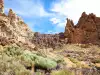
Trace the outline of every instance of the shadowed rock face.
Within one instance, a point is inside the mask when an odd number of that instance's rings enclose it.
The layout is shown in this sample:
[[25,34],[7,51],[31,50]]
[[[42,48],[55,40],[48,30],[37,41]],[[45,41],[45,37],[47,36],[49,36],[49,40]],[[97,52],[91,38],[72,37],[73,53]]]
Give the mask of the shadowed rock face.
[[67,19],[67,24],[66,25],[64,34],[66,38],[67,37],[68,38],[68,42],[71,43],[89,43],[96,44],[100,44],[100,18],[95,16],[93,13],[92,13],[88,15],[84,12],[83,12],[77,24],[78,25],[74,25],[73,21],[69,19]]

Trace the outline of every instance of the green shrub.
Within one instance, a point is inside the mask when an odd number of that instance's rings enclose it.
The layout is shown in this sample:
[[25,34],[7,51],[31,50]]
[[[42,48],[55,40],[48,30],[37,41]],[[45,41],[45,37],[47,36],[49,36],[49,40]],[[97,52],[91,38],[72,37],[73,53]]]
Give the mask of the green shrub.
[[10,59],[9,57],[9,61],[4,60],[0,60],[0,75],[32,75],[30,74],[31,72],[24,67],[25,66],[21,64],[20,61],[15,60],[17,59],[12,58]]
[[48,57],[46,58],[51,59],[56,62],[59,63],[63,62],[63,57],[60,55],[54,54],[49,51],[49,49],[39,49],[37,55],[44,57]]
[[48,69],[55,68],[57,65],[58,64],[54,61],[50,59],[41,57],[42,56],[38,56],[35,60],[35,64],[36,66],[40,66],[40,67]]
[[60,63],[64,62],[63,57],[59,55],[53,56],[48,55],[47,58],[51,59],[58,63]]
[[50,58],[46,58],[41,56],[35,55],[37,54],[32,54],[31,52],[27,51],[23,53],[25,54],[22,55],[24,61],[28,61],[28,62],[36,64],[34,65],[37,66],[48,69],[53,68],[55,68],[57,65],[57,63],[51,59]]
[[30,74],[31,72],[30,71],[25,68],[25,67],[21,62],[20,58],[19,58],[21,54],[22,56],[22,52],[23,52],[21,48],[12,46],[7,46],[9,47],[6,47],[4,51],[0,54],[0,75],[32,75]]
[[6,47],[4,51],[4,53],[5,53],[9,56],[18,56],[22,54],[22,51],[20,47],[10,46],[8,47]]
[[[35,61],[36,54],[32,54],[31,52],[27,51],[25,51],[21,56],[21,60],[24,65],[27,66],[32,66],[30,65],[34,64],[34,59]],[[28,52],[29,52],[29,53],[28,54]]]

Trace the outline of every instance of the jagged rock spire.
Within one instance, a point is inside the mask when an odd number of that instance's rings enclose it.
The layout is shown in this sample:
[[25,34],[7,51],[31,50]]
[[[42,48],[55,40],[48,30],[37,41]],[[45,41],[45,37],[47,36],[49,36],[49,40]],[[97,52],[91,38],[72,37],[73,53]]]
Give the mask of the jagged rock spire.
[[84,11],[79,19],[78,23],[75,25],[74,25],[72,20],[68,19],[67,18],[67,23],[65,28],[65,32],[64,33],[65,37],[67,37],[69,42],[72,43],[89,43],[96,44],[100,44],[100,17],[96,17],[96,15],[92,13],[91,12],[88,16]]
[[0,13],[4,13],[4,0],[0,0]]
[[16,15],[13,11],[12,9],[9,9],[8,17],[11,17],[9,18],[14,17],[15,19]]
[[65,29],[65,35],[68,36],[68,34],[72,31],[74,31],[74,25],[73,21],[67,18],[67,23]]

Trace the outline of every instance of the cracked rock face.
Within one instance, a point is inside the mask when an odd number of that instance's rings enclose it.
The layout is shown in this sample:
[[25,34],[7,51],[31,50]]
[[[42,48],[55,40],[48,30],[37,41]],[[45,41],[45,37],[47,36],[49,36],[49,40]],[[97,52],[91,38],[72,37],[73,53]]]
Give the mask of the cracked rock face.
[[66,25],[64,34],[66,38],[67,37],[68,38],[68,42],[71,43],[89,43],[96,44],[100,44],[100,17],[97,17],[92,13],[88,15],[84,12],[83,12],[77,24],[75,26],[72,20],[68,19],[67,20],[67,24]]
[[8,15],[1,14],[0,17],[0,37],[3,37],[1,38],[0,38],[2,41],[2,38],[6,38],[7,43],[8,42],[12,40],[13,40],[13,43],[18,43],[19,42],[23,44],[26,44],[30,46],[33,45],[31,41],[31,40],[34,35],[34,34],[28,27],[21,18],[14,13],[12,9],[10,9]]

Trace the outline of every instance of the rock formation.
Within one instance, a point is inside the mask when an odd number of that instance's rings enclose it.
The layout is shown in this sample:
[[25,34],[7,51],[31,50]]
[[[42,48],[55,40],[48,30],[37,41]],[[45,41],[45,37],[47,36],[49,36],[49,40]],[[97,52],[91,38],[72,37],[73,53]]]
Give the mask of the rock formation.
[[64,39],[64,34],[63,33],[55,34],[41,34],[37,32],[37,33],[34,34],[33,43],[39,48],[51,48],[56,49],[54,48],[59,48],[63,47],[64,44],[67,44],[67,39]]
[[88,15],[84,12],[83,12],[77,24],[75,26],[72,20],[68,19],[67,20],[67,24],[66,25],[64,34],[66,38],[67,37],[68,38],[68,42],[71,43],[84,43],[85,45],[85,43],[100,44],[100,17],[97,17],[92,13]]
[[0,0],[0,13],[4,13],[4,0]]
[[[8,15],[2,14],[0,16],[0,43],[3,45],[8,44],[8,41],[10,43],[14,43],[22,45],[25,45],[30,47],[33,48],[34,46],[31,41],[32,38],[34,34],[28,27],[20,17],[15,14],[12,10],[13,9],[10,9]],[[3,39],[4,37],[5,39],[6,40]]]

